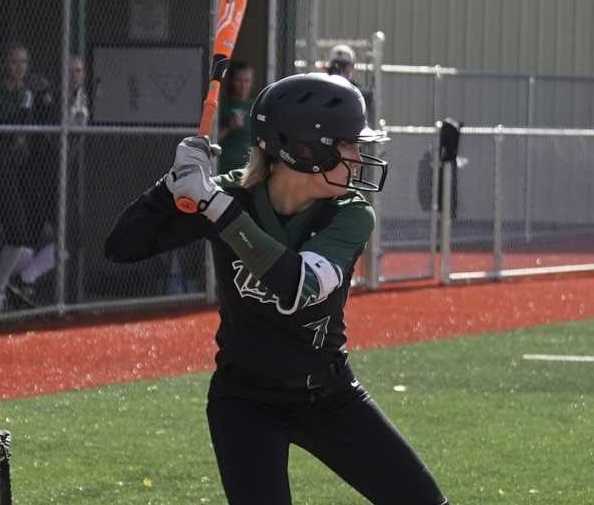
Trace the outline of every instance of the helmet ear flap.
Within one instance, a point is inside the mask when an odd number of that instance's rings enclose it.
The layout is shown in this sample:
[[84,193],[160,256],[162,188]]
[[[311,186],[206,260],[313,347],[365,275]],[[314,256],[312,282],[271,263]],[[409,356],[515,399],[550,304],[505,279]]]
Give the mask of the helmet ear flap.
[[342,157],[336,146],[320,146],[317,157],[319,166],[322,171],[328,171],[334,169],[338,165],[342,158]]
[[320,171],[330,170],[335,167],[338,162],[340,157],[338,152],[333,147],[308,143],[299,143],[294,144],[293,149],[301,169],[308,172],[316,173]]
[[331,170],[340,162],[341,156],[338,150],[335,146],[325,146],[327,145],[299,142],[293,142],[289,141],[282,144],[271,144],[271,148],[276,150],[279,154],[274,159],[281,160],[294,169],[301,172],[312,173]]

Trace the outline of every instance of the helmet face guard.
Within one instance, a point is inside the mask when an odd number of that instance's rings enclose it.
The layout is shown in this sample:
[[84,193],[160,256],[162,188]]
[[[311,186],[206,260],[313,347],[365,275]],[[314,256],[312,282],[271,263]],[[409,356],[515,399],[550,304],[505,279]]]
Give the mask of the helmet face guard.
[[[361,153],[361,160],[357,160],[348,158],[340,158],[338,163],[345,166],[349,175],[347,184],[341,184],[328,180],[326,173],[330,170],[323,170],[322,173],[327,184],[359,191],[372,192],[378,192],[382,191],[387,175],[387,161],[375,156]],[[334,168],[338,167],[337,164]]]
[[[342,157],[337,147],[341,142],[364,145],[383,143],[390,140],[383,131],[373,130],[366,126],[355,139],[335,140],[331,148],[332,155],[328,157],[325,161],[319,164],[319,168],[327,183],[331,185],[360,191],[373,192],[378,192],[382,191],[387,175],[388,162],[381,158],[365,153],[359,153],[360,159],[355,159]],[[338,167],[341,164],[346,167],[349,175],[347,184],[341,184],[331,181],[327,178],[326,173]],[[313,171],[317,171],[315,165]],[[311,161],[309,163],[311,167]]]

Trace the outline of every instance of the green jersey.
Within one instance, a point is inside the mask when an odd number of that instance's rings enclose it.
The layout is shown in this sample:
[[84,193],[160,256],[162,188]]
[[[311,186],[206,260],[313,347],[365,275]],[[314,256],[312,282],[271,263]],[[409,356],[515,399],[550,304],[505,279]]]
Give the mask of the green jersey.
[[[303,212],[282,220],[275,212],[269,200],[266,184],[262,183],[247,191],[237,186],[241,171],[235,171],[218,179],[222,187],[240,199],[244,208],[264,231],[291,250],[301,254],[303,265],[308,256],[325,259],[336,269],[338,281],[332,292],[296,292],[295,296],[302,300],[292,300],[284,307],[280,296],[253,275],[223,242],[214,241],[213,246],[221,306],[221,326],[216,337],[220,347],[219,361],[237,363],[248,370],[256,371],[267,370],[272,376],[296,375],[324,366],[329,359],[344,347],[346,340],[343,312],[355,263],[362,251],[373,227],[374,219],[373,209],[359,193],[350,193],[340,199],[319,200]],[[307,284],[307,270],[299,279],[300,284]]]
[[215,178],[217,183],[240,203],[245,214],[276,244],[281,243],[288,252],[286,263],[279,262],[264,275],[255,276],[203,216],[182,214],[176,210],[171,195],[162,182],[139,198],[121,216],[107,243],[107,256],[117,261],[135,261],[183,245],[200,238],[208,238],[212,242],[220,306],[221,323],[216,337],[219,348],[216,361],[220,367],[231,363],[246,371],[276,379],[287,379],[318,372],[345,352],[346,335],[343,312],[356,260],[360,255],[374,226],[374,212],[368,202],[358,192],[350,192],[341,198],[318,200],[304,211],[292,216],[278,216],[270,202],[265,181],[247,190],[239,184],[243,170],[237,170]]

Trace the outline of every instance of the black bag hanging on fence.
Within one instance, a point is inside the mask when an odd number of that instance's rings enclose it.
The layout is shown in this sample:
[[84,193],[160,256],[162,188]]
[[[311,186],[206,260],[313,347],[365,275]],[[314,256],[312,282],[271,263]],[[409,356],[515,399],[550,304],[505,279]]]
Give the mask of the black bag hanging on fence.
[[441,214],[443,206],[442,197],[443,168],[445,163],[451,163],[450,216],[453,221],[457,218],[458,196],[458,167],[457,162],[460,137],[463,123],[448,117],[441,124],[439,138],[439,156],[440,160],[439,175],[438,198],[438,209]]

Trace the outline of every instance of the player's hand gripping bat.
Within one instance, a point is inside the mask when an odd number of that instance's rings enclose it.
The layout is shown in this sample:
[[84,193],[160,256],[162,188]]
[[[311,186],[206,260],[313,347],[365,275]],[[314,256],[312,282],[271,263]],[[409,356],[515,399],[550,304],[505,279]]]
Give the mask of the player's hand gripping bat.
[[[247,5],[247,0],[219,0],[219,7],[218,11],[211,69],[211,74],[208,93],[203,103],[202,115],[199,126],[198,132],[200,136],[209,135],[212,130],[218,106],[221,83],[230,62],[231,57]],[[197,213],[197,204],[191,198],[181,197],[176,200],[176,205],[179,210],[186,213]]]

